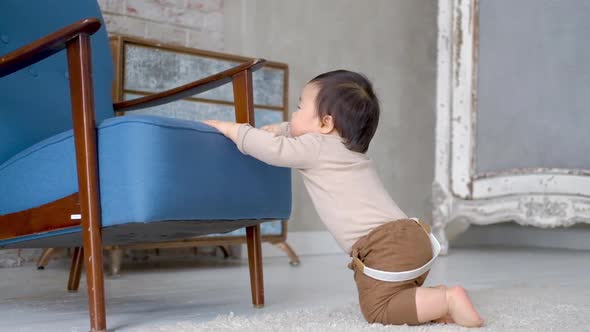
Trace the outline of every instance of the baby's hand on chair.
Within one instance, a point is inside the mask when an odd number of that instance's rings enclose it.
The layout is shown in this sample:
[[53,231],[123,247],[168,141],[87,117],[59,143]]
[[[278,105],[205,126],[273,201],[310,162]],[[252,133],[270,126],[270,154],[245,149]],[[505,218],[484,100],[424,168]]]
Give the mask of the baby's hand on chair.
[[226,132],[222,129],[226,129],[227,125],[223,121],[213,120],[204,120],[202,122],[209,126],[216,128],[219,131],[223,133]]
[[210,126],[215,128],[224,135],[231,139],[235,141],[237,138],[237,132],[240,125],[236,123],[216,120],[206,120],[202,122]]

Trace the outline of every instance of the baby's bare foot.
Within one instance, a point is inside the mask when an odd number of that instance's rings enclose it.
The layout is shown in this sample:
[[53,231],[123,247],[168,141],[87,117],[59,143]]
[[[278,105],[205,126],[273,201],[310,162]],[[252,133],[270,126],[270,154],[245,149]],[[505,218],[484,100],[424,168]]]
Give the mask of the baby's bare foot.
[[455,287],[447,289],[447,300],[449,308],[449,313],[456,324],[467,327],[479,327],[483,325],[483,320],[474,308],[465,289],[456,285]]
[[450,314],[447,314],[447,315],[438,319],[433,320],[432,322],[442,324],[450,324],[455,323]]

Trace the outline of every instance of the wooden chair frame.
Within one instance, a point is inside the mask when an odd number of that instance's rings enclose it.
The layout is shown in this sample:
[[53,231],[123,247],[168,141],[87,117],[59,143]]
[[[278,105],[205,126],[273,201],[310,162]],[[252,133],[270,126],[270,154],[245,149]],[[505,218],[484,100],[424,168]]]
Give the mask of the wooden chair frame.
[[[125,100],[125,93],[144,96],[153,94],[152,92],[132,90],[125,88],[125,51],[126,47],[138,47],[193,56],[204,57],[224,61],[229,61],[238,63],[251,61],[256,59],[248,57],[163,43],[155,40],[149,40],[132,36],[111,34],[109,38],[114,61],[115,75],[112,94],[115,102]],[[125,250],[145,250],[154,249],[158,253],[159,249],[174,248],[195,248],[195,253],[198,246],[215,246],[221,249],[226,258],[230,256],[229,245],[241,245],[247,242],[245,236],[224,235],[212,237],[202,236],[194,238],[172,241],[145,243],[135,243],[122,246],[115,245],[104,247],[110,257],[109,264],[109,274],[114,275],[119,275]],[[276,235],[266,235],[261,232],[261,241],[269,243],[284,252],[288,257],[291,266],[297,266],[301,263],[298,256],[287,241],[287,234],[288,224],[287,220],[281,220],[281,233]],[[289,73],[287,64],[273,61],[265,61],[263,68],[279,69],[285,71],[283,83],[285,88],[283,97],[282,106],[258,104],[254,104],[255,109],[263,109],[277,111],[283,113],[283,121],[288,120],[288,91]],[[55,252],[55,248],[46,248],[40,256],[37,265],[38,269],[44,269]],[[233,101],[222,101],[192,96],[186,100],[233,106]],[[117,115],[123,116],[126,112],[117,112]]]
[[[109,35],[113,56],[116,75],[113,87],[113,94],[115,101],[121,101],[125,99],[125,93],[130,93],[142,95],[151,95],[143,91],[133,91],[125,88],[125,48],[129,46],[147,48],[156,50],[209,58],[223,61],[246,62],[254,60],[253,58],[168,44],[153,40],[149,40],[125,35]],[[106,248],[110,255],[110,274],[117,275],[120,271],[120,264],[122,260],[123,250],[130,249],[149,249],[182,248],[204,246],[217,246],[222,250],[225,256],[229,256],[227,245],[240,245],[247,242],[244,236],[217,236],[215,237],[200,237],[175,241],[170,241],[154,243],[140,243],[122,246],[111,246]],[[285,253],[289,258],[289,263],[293,266],[298,266],[300,262],[299,257],[287,242],[287,234],[288,224],[287,220],[281,220],[281,235],[269,235],[261,234],[261,241],[270,243]],[[287,64],[273,61],[266,61],[263,67],[275,69],[286,70],[283,83],[285,88],[281,107],[254,104],[255,108],[279,111],[283,114],[283,121],[288,120],[288,91],[289,73]],[[191,97],[190,100],[233,106],[233,102],[221,102],[203,98]],[[48,261],[39,259],[40,267]],[[122,111],[118,114],[124,115]]]
[[[106,321],[104,291],[104,278],[102,257],[101,220],[99,193],[99,176],[97,168],[97,150],[93,87],[91,68],[90,36],[100,29],[101,24],[98,19],[91,18],[82,20],[39,39],[0,58],[0,78],[27,67],[63,50],[67,50],[74,136],[79,187],[79,192],[47,204],[27,210],[0,216],[0,239],[7,239],[36,233],[82,226],[83,247],[74,249],[68,289],[77,290],[79,284],[82,262],[84,262],[87,276],[89,309],[91,331],[106,331]],[[229,82],[233,83],[236,117],[237,122],[254,124],[254,114],[252,80],[252,72],[258,69],[264,64],[264,60],[257,59],[205,78],[166,91],[132,100],[113,103],[115,113],[160,105],[194,95],[220,86]],[[252,299],[254,307],[264,307],[264,301],[260,225],[246,227]],[[72,214],[81,214],[81,220],[71,219]]]

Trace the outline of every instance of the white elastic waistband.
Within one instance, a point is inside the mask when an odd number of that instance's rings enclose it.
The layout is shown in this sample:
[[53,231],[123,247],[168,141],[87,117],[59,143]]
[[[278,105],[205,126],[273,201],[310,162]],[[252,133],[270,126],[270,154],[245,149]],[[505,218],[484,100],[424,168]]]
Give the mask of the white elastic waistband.
[[[425,229],[430,239],[433,253],[432,255],[432,259],[422,266],[416,269],[397,272],[391,272],[378,270],[367,267],[358,257],[353,257],[353,262],[365,275],[378,280],[395,282],[411,280],[416,278],[422,275],[431,269],[432,265],[439,254],[441,249],[440,244],[434,235],[429,231]],[[421,225],[422,225],[417,218],[410,218]]]

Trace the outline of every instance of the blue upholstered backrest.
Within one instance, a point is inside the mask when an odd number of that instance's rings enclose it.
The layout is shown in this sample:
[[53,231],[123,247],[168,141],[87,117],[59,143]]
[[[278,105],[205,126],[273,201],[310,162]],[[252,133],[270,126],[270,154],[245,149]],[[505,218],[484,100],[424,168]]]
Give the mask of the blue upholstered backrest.
[[[15,154],[43,139],[72,128],[72,119],[66,54],[65,50],[60,53],[22,70],[0,79],[0,165]],[[84,18],[102,18],[97,0],[0,0],[0,56],[4,55],[40,38]],[[113,67],[107,33],[104,26],[91,37],[93,76],[96,120],[100,121],[113,116],[111,85],[113,78]]]

